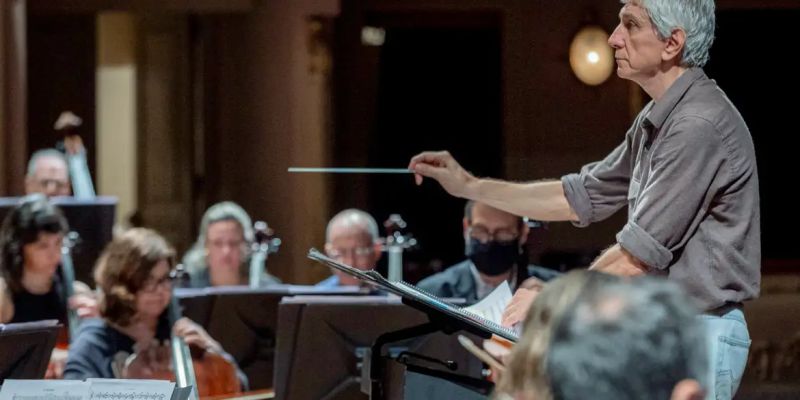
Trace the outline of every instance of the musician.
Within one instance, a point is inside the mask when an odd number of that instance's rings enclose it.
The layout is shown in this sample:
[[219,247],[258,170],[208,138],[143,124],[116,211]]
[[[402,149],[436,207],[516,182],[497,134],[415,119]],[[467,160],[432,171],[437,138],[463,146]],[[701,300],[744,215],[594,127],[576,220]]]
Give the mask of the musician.
[[[373,269],[381,256],[381,245],[377,223],[371,215],[359,209],[351,208],[342,211],[335,215],[329,222],[326,229],[326,236],[325,251],[329,257],[343,263],[362,270]],[[332,270],[332,276],[320,282],[316,286],[322,288],[332,288],[340,286],[354,286],[360,283],[358,279],[337,270]]]
[[25,194],[42,193],[49,197],[74,195],[79,198],[95,198],[94,186],[88,168],[86,151],[81,138],[76,132],[82,123],[82,119],[70,111],[66,111],[61,113],[54,125],[54,130],[65,135],[63,144],[65,153],[55,149],[42,149],[34,152],[29,161],[25,181]]
[[[730,392],[722,392],[718,387],[716,396],[709,396],[703,389],[709,369],[703,326],[697,323],[695,308],[691,298],[674,283],[652,277],[639,277],[634,279],[586,287],[577,299],[551,322],[547,353],[543,361],[552,398],[563,400],[615,400],[624,399],[679,400],[719,399],[732,396]],[[544,398],[522,392],[515,399],[523,400]],[[722,360],[716,359],[710,361],[714,366]]]
[[55,149],[43,149],[34,152],[29,161],[25,181],[25,190],[26,194],[41,193],[49,197],[56,196],[71,196],[71,183],[70,181],[67,160],[63,153]]
[[[66,220],[58,209],[49,203],[43,194],[34,194],[27,197],[7,215],[0,228],[0,317],[0,323],[26,322],[50,319],[57,320],[66,326],[68,322],[67,313],[68,306],[76,310],[79,317],[97,316],[96,300],[88,286],[80,282],[74,282],[75,295],[70,299],[66,299],[66,290],[59,268],[62,258],[62,240],[68,229]],[[53,369],[49,371],[54,376],[59,376],[67,355],[57,349],[53,356]],[[59,342],[66,343],[66,329]]]
[[72,344],[64,375],[65,379],[106,378],[120,377],[124,361],[137,350],[141,352],[164,350],[163,341],[170,339],[170,329],[185,340],[188,345],[220,354],[231,360],[218,343],[200,326],[184,317],[170,327],[166,311],[172,296],[172,282],[170,274],[175,264],[175,252],[162,236],[150,229],[136,228],[128,231],[113,240],[102,253],[95,269],[95,279],[101,291],[100,310],[101,318],[87,320],[81,326],[77,340]]
[[424,176],[434,178],[452,195],[485,202],[500,209],[539,220],[568,221],[582,227],[605,219],[628,205],[628,221],[616,236],[616,243],[594,261],[591,268],[613,274],[631,276],[647,274],[662,275],[682,285],[703,310],[697,320],[706,326],[708,346],[714,364],[709,377],[710,397],[731,398],[736,391],[745,367],[750,341],[742,303],[757,296],[760,289],[760,214],[757,165],[751,135],[739,112],[713,80],[701,70],[708,59],[715,28],[714,1],[706,0],[676,2],[624,0],[619,16],[620,22],[607,42],[614,49],[618,76],[636,82],[653,100],[644,107],[622,141],[604,160],[585,165],[579,173],[567,175],[558,180],[518,183],[475,178],[446,152],[426,152],[412,158],[409,167],[417,173],[418,184]]
[[523,246],[526,242],[529,230],[523,219],[480,202],[468,201],[465,206],[464,216],[462,223],[467,259],[419,282],[418,287],[439,297],[449,297],[464,298],[470,303],[478,302],[506,280],[513,291],[521,283],[527,279],[533,277],[543,282],[548,281],[560,273],[534,265],[528,265],[526,256],[523,251]]
[[[244,209],[234,202],[226,201],[214,205],[208,208],[201,221],[198,239],[189,251],[184,255],[183,262],[191,278],[191,287],[197,287],[243,285],[247,285],[249,278],[249,257],[254,239],[254,233],[252,221]],[[281,281],[264,270],[261,280],[262,285],[277,284]]]
[[494,381],[498,383],[496,387],[497,392],[511,394],[513,398],[552,399],[552,394],[549,390],[545,361],[552,329],[562,314],[580,297],[581,293],[602,286],[613,284],[620,281],[619,277],[594,271],[577,269],[549,282],[543,289],[531,306],[528,314],[523,323],[521,336],[512,348],[510,354],[500,354],[506,368],[506,373],[492,369]]

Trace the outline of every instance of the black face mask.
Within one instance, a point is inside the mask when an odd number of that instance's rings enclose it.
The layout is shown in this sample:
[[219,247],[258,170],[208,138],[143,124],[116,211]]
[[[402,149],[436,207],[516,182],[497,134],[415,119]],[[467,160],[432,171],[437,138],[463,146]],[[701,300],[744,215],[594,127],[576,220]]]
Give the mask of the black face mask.
[[506,272],[511,269],[520,256],[519,245],[516,241],[506,242],[502,242],[490,241],[486,243],[481,243],[478,239],[470,238],[466,248],[466,255],[474,264],[480,272],[490,276],[495,276]]

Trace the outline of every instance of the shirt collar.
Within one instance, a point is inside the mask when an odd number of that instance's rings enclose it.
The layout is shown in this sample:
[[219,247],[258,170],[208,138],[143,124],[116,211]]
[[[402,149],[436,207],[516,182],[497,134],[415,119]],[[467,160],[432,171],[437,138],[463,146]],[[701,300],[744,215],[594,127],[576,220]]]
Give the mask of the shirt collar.
[[694,67],[687,70],[673,82],[659,101],[655,103],[645,119],[654,129],[659,129],[684,95],[696,80],[708,78],[701,68]]

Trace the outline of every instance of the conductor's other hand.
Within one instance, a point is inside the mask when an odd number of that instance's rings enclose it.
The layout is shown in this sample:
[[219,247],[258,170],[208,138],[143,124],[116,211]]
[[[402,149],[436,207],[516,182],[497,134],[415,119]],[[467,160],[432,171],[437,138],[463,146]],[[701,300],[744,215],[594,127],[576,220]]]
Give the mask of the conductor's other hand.
[[461,167],[461,165],[446,151],[440,151],[438,152],[423,152],[413,157],[410,162],[408,169],[412,170],[415,174],[415,180],[418,186],[422,183],[423,177],[428,177],[438,181],[445,190],[452,195],[458,197],[467,197],[468,184],[476,178]]

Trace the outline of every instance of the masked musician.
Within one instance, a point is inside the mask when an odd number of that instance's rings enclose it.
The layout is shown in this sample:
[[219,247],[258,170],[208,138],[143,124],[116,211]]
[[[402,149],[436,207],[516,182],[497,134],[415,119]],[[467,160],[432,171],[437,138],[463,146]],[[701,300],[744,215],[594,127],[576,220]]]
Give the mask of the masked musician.
[[466,205],[462,223],[464,235],[467,259],[419,282],[418,287],[436,296],[462,298],[473,304],[483,298],[506,280],[514,291],[521,282],[533,277],[541,281],[548,281],[559,273],[529,264],[523,250],[530,229],[521,218],[494,208],[484,203],[469,201]]

